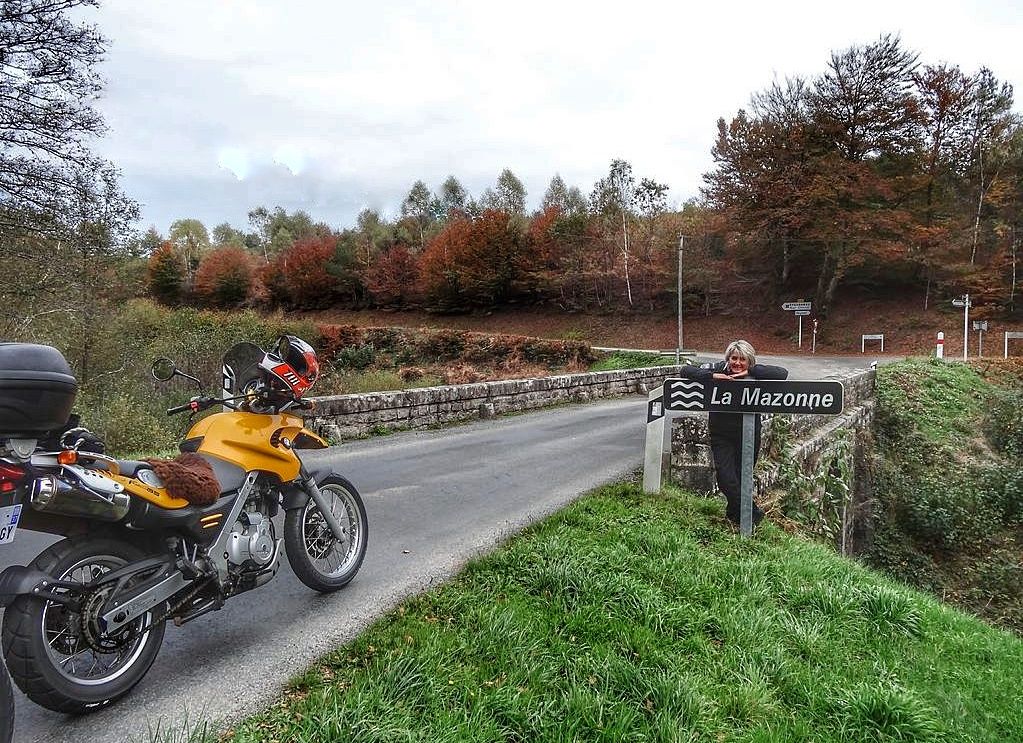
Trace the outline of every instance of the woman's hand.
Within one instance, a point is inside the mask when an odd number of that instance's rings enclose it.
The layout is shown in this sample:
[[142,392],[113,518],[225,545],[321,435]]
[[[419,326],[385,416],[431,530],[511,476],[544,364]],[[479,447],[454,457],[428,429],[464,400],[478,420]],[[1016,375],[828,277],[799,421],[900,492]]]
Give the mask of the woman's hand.
[[714,373],[712,377],[715,380],[736,380],[744,378],[749,374],[747,370],[742,371],[730,374],[719,372]]

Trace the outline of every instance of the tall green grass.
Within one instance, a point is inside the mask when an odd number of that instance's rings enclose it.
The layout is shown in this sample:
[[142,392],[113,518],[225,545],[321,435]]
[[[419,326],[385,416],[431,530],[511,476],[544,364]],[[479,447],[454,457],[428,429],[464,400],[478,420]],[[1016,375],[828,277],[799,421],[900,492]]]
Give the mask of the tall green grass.
[[724,521],[719,503],[671,491],[665,497],[645,496],[634,485],[614,485],[585,498],[514,539],[494,554],[472,562],[456,581],[406,603],[291,683],[288,693],[268,711],[241,723],[223,739],[234,741],[797,741],[1012,741],[1023,735],[1023,707],[1019,703],[1023,642],[838,556],[827,548],[764,525],[752,540],[741,539]]
[[642,352],[634,352],[618,351],[599,359],[590,365],[590,371],[607,371],[625,369],[645,368],[649,367],[674,365],[674,357]]

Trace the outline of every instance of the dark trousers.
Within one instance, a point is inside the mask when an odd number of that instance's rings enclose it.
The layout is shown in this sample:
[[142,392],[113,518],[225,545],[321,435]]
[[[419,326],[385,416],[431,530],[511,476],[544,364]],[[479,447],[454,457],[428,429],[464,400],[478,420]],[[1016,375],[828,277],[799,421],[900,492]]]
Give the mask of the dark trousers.
[[[734,522],[738,523],[740,516],[741,491],[742,439],[741,434],[735,437],[711,436],[711,446],[715,467],[718,487],[727,499],[726,516]],[[754,442],[754,464],[756,463],[759,453],[760,436],[756,434]],[[760,510],[754,501],[753,508],[754,515]]]

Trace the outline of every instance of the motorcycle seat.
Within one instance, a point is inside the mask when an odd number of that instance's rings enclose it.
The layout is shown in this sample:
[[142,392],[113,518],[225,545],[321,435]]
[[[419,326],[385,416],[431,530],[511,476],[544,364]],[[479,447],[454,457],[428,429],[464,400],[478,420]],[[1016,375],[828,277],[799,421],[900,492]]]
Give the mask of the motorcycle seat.
[[145,468],[152,469],[152,466],[148,462],[132,460],[116,460],[119,471],[122,476],[131,477],[135,477],[140,469]]

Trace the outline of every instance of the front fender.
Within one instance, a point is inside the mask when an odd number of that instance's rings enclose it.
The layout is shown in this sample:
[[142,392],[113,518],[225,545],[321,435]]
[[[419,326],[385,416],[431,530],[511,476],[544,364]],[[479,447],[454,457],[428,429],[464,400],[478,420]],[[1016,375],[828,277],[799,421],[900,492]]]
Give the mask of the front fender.
[[[281,489],[282,497],[282,505],[285,510],[305,507],[310,497],[297,481],[285,484]],[[331,476],[341,476],[334,471],[329,463],[324,463],[317,465],[303,465],[306,472],[312,477],[315,482],[320,483]]]

